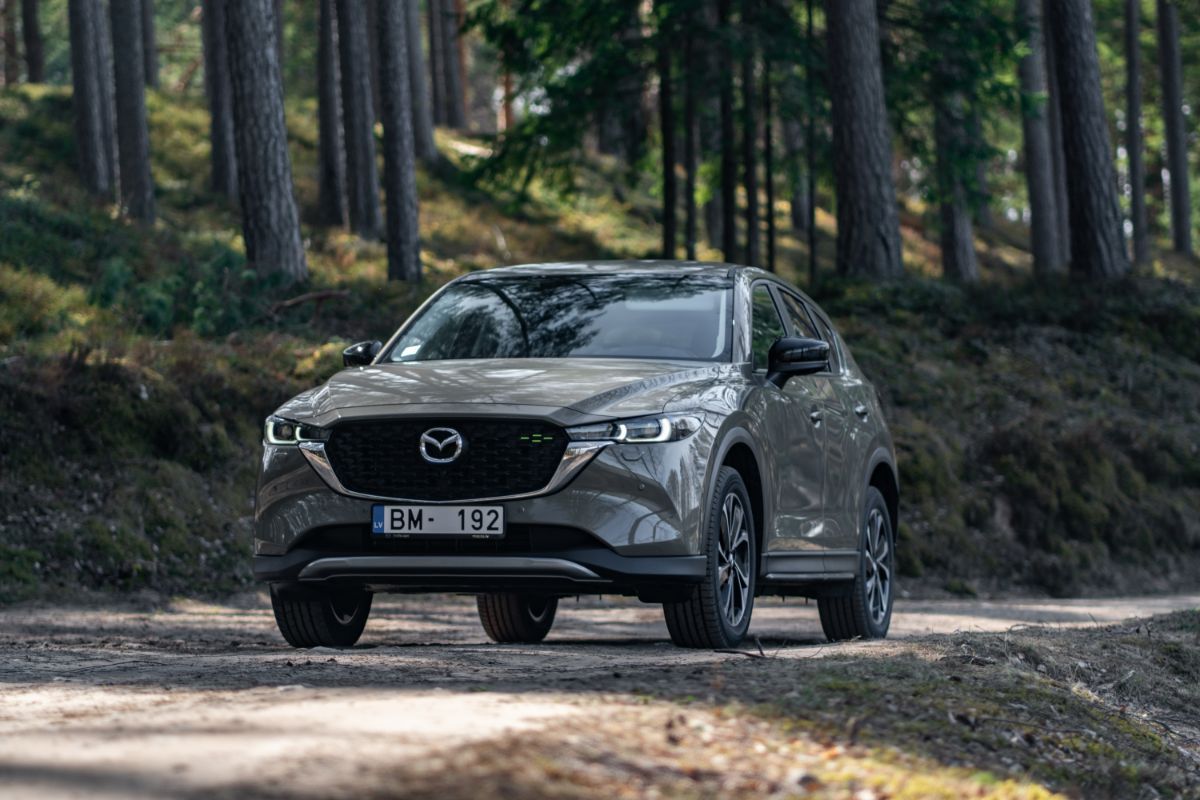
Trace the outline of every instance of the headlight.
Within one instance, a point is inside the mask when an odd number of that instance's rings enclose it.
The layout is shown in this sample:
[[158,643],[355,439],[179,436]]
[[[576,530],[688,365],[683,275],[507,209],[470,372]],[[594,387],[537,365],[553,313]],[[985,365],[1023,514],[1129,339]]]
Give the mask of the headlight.
[[623,443],[655,443],[681,440],[696,432],[701,425],[701,420],[698,416],[686,414],[669,414],[665,415],[577,426],[566,430],[572,441],[607,441]]
[[329,430],[306,424],[298,423],[271,415],[266,421],[264,431],[264,438],[267,443],[273,445],[295,445],[301,442],[318,441],[325,441],[329,435]]

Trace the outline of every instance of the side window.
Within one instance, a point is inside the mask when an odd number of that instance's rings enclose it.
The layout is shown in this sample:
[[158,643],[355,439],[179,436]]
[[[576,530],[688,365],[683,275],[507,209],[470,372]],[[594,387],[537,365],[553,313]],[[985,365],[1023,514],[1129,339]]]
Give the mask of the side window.
[[768,365],[768,356],[770,348],[775,341],[786,335],[783,325],[767,285],[761,284],[752,290],[752,342],[753,364],[755,370],[765,370]]
[[816,339],[824,339],[815,330],[808,312],[800,301],[793,296],[786,293],[781,293],[785,310],[796,336]]
[[842,370],[841,355],[837,338],[828,323],[821,317],[816,317],[817,323],[820,328],[821,334],[820,338],[830,344],[830,371],[835,374],[840,374]]

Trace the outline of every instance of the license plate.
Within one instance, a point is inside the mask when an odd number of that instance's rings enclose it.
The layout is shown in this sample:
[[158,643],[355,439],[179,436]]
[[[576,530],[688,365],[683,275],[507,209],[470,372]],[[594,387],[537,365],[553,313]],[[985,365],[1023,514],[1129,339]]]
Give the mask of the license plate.
[[372,535],[378,537],[443,536],[462,536],[476,538],[502,538],[505,533],[504,506],[392,506],[374,505],[373,510]]

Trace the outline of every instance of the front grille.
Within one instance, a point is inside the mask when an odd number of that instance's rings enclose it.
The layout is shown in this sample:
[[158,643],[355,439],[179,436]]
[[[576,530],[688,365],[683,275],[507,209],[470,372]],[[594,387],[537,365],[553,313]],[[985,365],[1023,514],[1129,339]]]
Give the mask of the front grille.
[[368,525],[334,526],[315,530],[309,533],[298,546],[343,554],[445,555],[488,555],[552,553],[597,546],[599,541],[583,530],[568,527],[537,525],[510,525],[504,537],[497,539],[443,538],[417,538],[409,539],[372,536]]
[[[342,422],[335,426],[326,447],[332,468],[345,488],[360,494],[416,500],[448,501],[498,497],[536,492],[550,483],[568,443],[563,429],[541,421],[460,419],[424,420],[366,420]],[[421,435],[433,428],[452,428],[461,435],[465,444],[457,460],[447,464],[430,463],[419,453]]]

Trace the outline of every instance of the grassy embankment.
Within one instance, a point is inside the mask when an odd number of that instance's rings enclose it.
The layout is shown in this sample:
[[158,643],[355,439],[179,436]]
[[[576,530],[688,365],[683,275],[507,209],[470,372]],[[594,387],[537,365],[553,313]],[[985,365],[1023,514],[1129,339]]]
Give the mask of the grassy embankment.
[[[605,164],[588,165],[579,194],[565,201],[541,191],[523,208],[466,183],[456,167],[473,143],[442,137],[447,169],[419,176],[426,280],[419,289],[385,284],[385,249],[347,234],[305,227],[313,290],[344,292],[318,304],[279,305],[301,293],[263,282],[245,269],[236,217],[227,202],[206,192],[207,118],[201,106],[149,95],[160,221],[150,231],[124,221],[86,196],[75,178],[69,95],[57,90],[25,88],[0,93],[0,480],[0,602],[93,589],[219,594],[245,585],[254,465],[261,420],[279,401],[333,373],[346,342],[385,335],[430,291],[463,271],[522,261],[647,256],[657,247],[654,202],[644,187],[617,194]],[[903,488],[902,571],[926,586],[964,593],[1014,588],[1057,593],[1151,589],[1186,583],[1200,568],[1200,300],[1195,265],[1160,260],[1149,274],[1110,287],[1032,286],[1018,233],[1003,229],[980,240],[986,276],[982,289],[963,289],[935,280],[937,248],[925,237],[919,209],[905,214],[906,259],[915,278],[880,286],[829,281],[815,294],[841,324],[858,360],[879,386],[900,450]],[[302,209],[315,204],[315,126],[311,104],[289,110],[294,166]],[[791,278],[804,262],[803,245],[784,236],[781,269]],[[820,214],[823,267],[830,272],[832,219]]]

